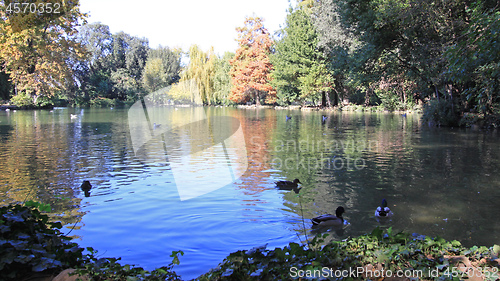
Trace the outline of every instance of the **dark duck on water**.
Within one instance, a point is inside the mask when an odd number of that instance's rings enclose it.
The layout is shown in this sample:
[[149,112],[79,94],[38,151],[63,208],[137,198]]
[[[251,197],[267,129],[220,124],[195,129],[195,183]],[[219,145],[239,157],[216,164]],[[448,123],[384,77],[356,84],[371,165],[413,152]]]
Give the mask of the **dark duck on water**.
[[299,179],[295,179],[293,182],[289,181],[280,181],[276,182],[276,185],[279,189],[284,190],[294,190],[301,189],[297,187],[299,183],[302,184]]
[[90,195],[90,191],[92,188],[92,186],[88,180],[84,180],[80,188],[83,192],[84,190],[85,197],[89,197]]
[[345,209],[341,206],[339,206],[336,210],[336,215],[329,214],[325,214],[311,219],[313,226],[341,226],[344,224],[344,220],[342,216],[342,215],[345,211]]

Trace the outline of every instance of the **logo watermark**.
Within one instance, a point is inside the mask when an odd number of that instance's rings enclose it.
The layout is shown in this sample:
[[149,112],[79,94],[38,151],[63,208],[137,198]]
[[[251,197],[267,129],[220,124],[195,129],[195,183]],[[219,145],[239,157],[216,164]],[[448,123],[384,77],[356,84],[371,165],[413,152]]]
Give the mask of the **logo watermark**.
[[[238,119],[228,116],[208,116],[201,104],[198,91],[190,81],[178,84],[176,91],[180,90],[187,92],[182,105],[174,106],[170,96],[171,87],[164,88],[148,95],[133,105],[128,112],[129,130],[135,155],[143,161],[165,163],[169,166],[172,172],[180,199],[182,201],[198,197],[221,188],[237,180],[248,168],[246,148],[242,127]],[[168,106],[158,106],[162,104]]]
[[319,140],[310,139],[308,135],[304,139],[298,140],[277,140],[270,144],[263,141],[260,136],[251,136],[250,143],[255,150],[264,150],[263,142],[271,157],[263,158],[259,152],[258,157],[253,154],[249,159],[254,165],[259,166],[264,164],[260,162],[272,163],[274,169],[300,169],[309,171],[318,170],[360,170],[366,168],[366,160],[362,157],[363,153],[371,151],[378,151],[379,147],[377,142],[373,140],[366,141],[344,140],[333,139],[327,140],[323,139]]
[[344,269],[335,269],[327,267],[323,267],[320,269],[311,269],[303,270],[296,267],[291,267],[289,270],[289,276],[293,278],[352,278],[357,279],[390,278],[400,278],[421,279],[425,277],[436,278],[441,276],[449,278],[469,279],[470,278],[499,278],[499,270],[495,267],[468,267],[464,266],[458,267],[443,267],[439,266],[434,268],[414,269],[407,269],[393,270],[381,268],[379,269],[370,269],[367,267],[359,267]]

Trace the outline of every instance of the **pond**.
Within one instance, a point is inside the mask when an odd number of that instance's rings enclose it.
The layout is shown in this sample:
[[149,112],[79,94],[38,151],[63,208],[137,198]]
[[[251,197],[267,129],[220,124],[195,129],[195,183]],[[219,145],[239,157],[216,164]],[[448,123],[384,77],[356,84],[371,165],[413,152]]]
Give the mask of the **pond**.
[[[420,122],[420,116],[385,113],[332,112],[204,107],[149,108],[148,115],[139,109],[90,109],[56,108],[52,111],[0,111],[0,199],[3,204],[33,200],[51,204],[54,218],[65,223],[64,231],[83,247],[91,246],[103,256],[122,257],[123,262],[150,269],[169,264],[171,251],[183,250],[185,254],[174,269],[185,279],[194,278],[214,267],[229,253],[266,244],[268,248],[282,247],[290,242],[302,241],[314,234],[309,219],[323,213],[332,213],[339,204],[345,207],[347,224],[344,228],[323,230],[332,233],[332,239],[342,239],[367,233],[377,226],[458,240],[467,246],[500,244],[500,225],[497,216],[500,211],[500,134],[496,131],[449,128],[431,128]],[[299,194],[275,189],[274,181],[299,178],[303,187]],[[376,221],[374,211],[384,197],[395,214],[391,221]],[[79,189],[83,180],[89,180],[93,187],[88,197]],[[302,223],[302,214],[305,219],[305,230]]]

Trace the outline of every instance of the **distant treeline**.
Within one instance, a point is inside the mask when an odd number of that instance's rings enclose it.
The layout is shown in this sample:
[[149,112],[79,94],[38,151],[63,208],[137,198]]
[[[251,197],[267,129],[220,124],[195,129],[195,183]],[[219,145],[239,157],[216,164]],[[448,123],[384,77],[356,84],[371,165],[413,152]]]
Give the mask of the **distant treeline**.
[[[497,0],[468,1],[460,0],[431,1],[427,0],[303,0],[290,8],[283,28],[273,35],[268,32],[261,18],[246,18],[243,27],[237,29],[239,46],[235,53],[216,54],[212,48],[205,52],[195,45],[186,51],[166,47],[150,48],[147,39],[134,37],[122,32],[111,35],[108,26],[100,23],[82,24],[85,18],[75,6],[58,18],[39,19],[36,24],[21,17],[16,18],[0,9],[2,39],[0,41],[0,98],[22,106],[56,104],[64,103],[77,106],[106,106],[136,101],[139,97],[171,85],[173,102],[187,98],[185,82],[190,81],[198,90],[200,102],[207,104],[237,104],[246,103],[286,105],[291,104],[334,106],[344,103],[378,106],[388,110],[410,110],[423,105],[425,119],[443,125],[453,125],[476,116],[497,116],[500,112],[500,8]],[[187,57],[188,65],[180,65],[183,55]]]

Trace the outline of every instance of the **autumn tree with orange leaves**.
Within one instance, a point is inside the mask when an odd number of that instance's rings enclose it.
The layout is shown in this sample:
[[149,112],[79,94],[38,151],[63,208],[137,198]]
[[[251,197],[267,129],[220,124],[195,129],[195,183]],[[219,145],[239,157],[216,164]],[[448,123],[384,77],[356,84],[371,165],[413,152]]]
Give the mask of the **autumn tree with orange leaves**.
[[230,61],[232,67],[230,72],[233,85],[229,99],[237,103],[243,103],[253,100],[259,106],[262,98],[266,104],[272,103],[276,102],[276,90],[270,85],[272,65],[270,61],[269,56],[273,43],[268,31],[263,25],[263,19],[258,17],[250,17],[245,20],[244,27],[237,28],[239,47],[236,52],[234,59]]

